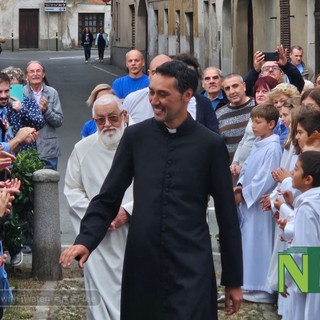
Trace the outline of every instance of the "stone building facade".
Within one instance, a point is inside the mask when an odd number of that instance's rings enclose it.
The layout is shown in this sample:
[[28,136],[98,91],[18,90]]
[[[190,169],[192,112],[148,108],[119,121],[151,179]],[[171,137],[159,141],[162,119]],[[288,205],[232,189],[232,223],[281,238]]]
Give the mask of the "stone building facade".
[[124,67],[124,54],[132,48],[137,48],[144,52],[147,62],[154,56],[160,53],[171,55],[184,52],[190,53],[198,58],[203,68],[212,65],[220,67],[224,73],[237,72],[244,74],[252,65],[253,53],[258,50],[265,51],[273,51],[279,43],[284,43],[287,48],[297,43],[304,48],[304,60],[312,69],[320,71],[320,36],[318,31],[320,24],[320,6],[317,0],[177,0],[112,0],[112,41],[111,52],[112,62],[119,66]]
[[[56,49],[61,50],[73,48],[77,48],[80,44],[79,38],[84,27],[88,26],[95,35],[99,26],[103,26],[106,32],[110,34],[111,26],[111,7],[110,2],[107,6],[103,0],[4,0],[0,0],[0,36],[6,37],[6,42],[3,46],[4,49],[15,50],[20,49],[29,49],[52,50]],[[46,11],[45,3],[49,3],[54,7],[59,3],[63,3],[65,7],[65,11]],[[53,8],[50,10],[59,10]]]

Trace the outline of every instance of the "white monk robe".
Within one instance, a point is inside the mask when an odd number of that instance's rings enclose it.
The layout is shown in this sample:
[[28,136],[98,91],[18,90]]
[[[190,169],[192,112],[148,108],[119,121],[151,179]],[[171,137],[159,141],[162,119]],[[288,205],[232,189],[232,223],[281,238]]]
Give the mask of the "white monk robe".
[[[308,190],[297,197],[294,202],[295,212],[294,233],[292,247],[320,247],[320,187],[316,187]],[[290,294],[289,307],[289,313],[284,315],[283,320],[318,320],[320,317],[320,293],[301,293],[289,275],[285,277],[287,278],[286,284],[288,285]],[[296,254],[295,257],[296,262],[301,269],[301,254]]]
[[267,212],[262,211],[262,206],[259,202],[264,194],[269,194],[277,184],[271,176],[271,171],[276,170],[279,166],[282,153],[278,135],[274,134],[262,140],[258,137],[255,141],[251,153],[245,162],[241,171],[238,183],[242,184],[242,192],[244,200],[239,204],[239,217],[242,236],[243,260],[243,289],[248,290],[265,291],[271,293],[273,292],[265,286],[268,268],[273,249],[273,235],[274,225],[271,211]]
[[[91,254],[84,266],[84,274],[85,284],[88,302],[87,313],[87,319],[104,320],[116,320],[120,319],[120,305],[121,283],[124,253],[125,249],[128,228],[127,224],[114,231],[108,232],[97,248]],[[91,199],[98,194],[112,163],[116,149],[116,147],[108,149],[101,141],[97,132],[96,133],[80,141],[76,144],[68,162],[66,174],[64,191],[71,208],[71,219],[76,235],[80,230],[80,222],[85,213]],[[130,186],[126,192],[123,199],[122,205],[131,215],[132,209],[132,186]],[[97,304],[97,296],[98,292],[100,295],[99,299]]]

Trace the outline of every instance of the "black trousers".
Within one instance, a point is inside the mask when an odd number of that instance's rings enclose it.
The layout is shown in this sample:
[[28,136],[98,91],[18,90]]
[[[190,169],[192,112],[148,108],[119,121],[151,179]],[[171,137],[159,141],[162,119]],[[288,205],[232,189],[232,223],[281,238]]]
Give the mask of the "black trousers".
[[86,62],[89,58],[90,60],[91,54],[91,46],[88,44],[84,44],[83,46],[84,48],[85,58]]
[[103,60],[104,58],[105,45],[102,46],[98,45],[98,50],[99,60]]

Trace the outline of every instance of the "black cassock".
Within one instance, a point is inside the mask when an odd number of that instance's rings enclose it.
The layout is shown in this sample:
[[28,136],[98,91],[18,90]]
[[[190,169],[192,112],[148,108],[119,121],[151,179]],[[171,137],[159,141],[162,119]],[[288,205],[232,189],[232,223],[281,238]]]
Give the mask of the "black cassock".
[[130,223],[124,262],[121,303],[121,320],[212,320],[217,318],[216,293],[216,285],[210,237],[206,217],[208,194],[213,195],[219,228],[222,257],[222,284],[228,286],[242,286],[242,260],[241,237],[238,223],[229,167],[229,157],[222,138],[195,121],[189,116],[175,133],[169,133],[163,123],[158,122],[153,118],[127,128],[117,150],[112,167],[101,189],[100,194],[93,198],[83,219],[80,232],[75,242],[85,245],[90,251],[94,250],[104,236],[108,226],[117,213],[125,190],[134,178],[134,207]]

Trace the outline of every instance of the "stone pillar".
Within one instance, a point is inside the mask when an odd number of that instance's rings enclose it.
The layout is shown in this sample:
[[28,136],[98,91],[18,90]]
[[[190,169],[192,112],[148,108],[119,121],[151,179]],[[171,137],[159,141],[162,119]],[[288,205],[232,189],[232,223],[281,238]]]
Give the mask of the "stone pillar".
[[60,177],[58,172],[50,169],[41,169],[33,173],[34,191],[34,232],[32,258],[32,272],[33,276],[41,280],[62,280],[62,269],[58,261],[61,251],[60,219],[59,212],[59,201],[58,184]]

